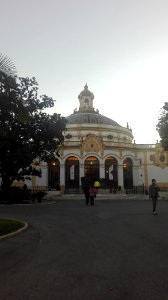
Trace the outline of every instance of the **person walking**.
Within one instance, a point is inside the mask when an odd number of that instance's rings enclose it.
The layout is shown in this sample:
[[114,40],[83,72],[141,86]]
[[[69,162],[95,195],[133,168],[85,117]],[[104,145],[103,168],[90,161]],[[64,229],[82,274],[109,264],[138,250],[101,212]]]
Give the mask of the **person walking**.
[[90,201],[90,203],[93,207],[94,203],[94,198],[96,197],[96,193],[97,191],[95,187],[94,188],[94,183],[92,183],[89,189]]
[[89,203],[90,193],[89,195],[90,182],[86,175],[85,176],[81,178],[82,188],[83,192],[85,196],[86,205],[90,204]]
[[153,214],[156,215],[157,215],[156,209],[158,197],[159,197],[159,193],[158,193],[160,189],[156,182],[156,179],[152,179],[152,183],[149,187],[149,198],[152,199],[153,207]]

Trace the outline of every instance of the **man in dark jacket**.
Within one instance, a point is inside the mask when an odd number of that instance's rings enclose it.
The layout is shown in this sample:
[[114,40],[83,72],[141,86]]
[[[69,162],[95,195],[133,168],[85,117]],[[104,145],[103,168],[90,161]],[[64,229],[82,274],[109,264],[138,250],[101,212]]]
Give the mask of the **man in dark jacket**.
[[85,176],[81,178],[82,187],[84,195],[85,195],[86,205],[90,204],[89,203],[90,193],[89,195],[90,182],[87,176],[85,174]]
[[156,215],[157,215],[156,208],[157,202],[159,195],[158,191],[160,190],[159,186],[157,184],[155,179],[152,179],[152,183],[149,187],[149,198],[152,199],[153,207],[153,214]]

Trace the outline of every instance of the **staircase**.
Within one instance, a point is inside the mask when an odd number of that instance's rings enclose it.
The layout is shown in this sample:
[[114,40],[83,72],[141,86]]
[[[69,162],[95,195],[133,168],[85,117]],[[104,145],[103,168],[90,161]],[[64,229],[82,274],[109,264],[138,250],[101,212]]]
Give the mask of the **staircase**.
[[83,194],[83,191],[81,189],[77,188],[68,188],[70,189],[66,188],[64,192],[64,194]]

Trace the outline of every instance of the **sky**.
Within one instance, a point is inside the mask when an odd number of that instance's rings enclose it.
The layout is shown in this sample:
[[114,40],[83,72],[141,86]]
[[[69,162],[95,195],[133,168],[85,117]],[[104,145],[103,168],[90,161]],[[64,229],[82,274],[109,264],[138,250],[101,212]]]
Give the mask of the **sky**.
[[23,77],[35,77],[39,85],[39,95],[45,94],[56,100],[54,108],[50,109],[49,113],[58,113],[65,117],[73,113],[74,109],[79,107],[78,96],[87,82],[89,90],[95,95],[93,106],[102,114],[114,120],[122,126],[126,128],[127,122],[132,129],[134,139],[137,144],[155,144],[159,137],[156,127],[164,103],[168,101],[168,0],[42,0],[0,0],[1,15],[0,20],[0,53],[7,55],[17,67],[17,75]]

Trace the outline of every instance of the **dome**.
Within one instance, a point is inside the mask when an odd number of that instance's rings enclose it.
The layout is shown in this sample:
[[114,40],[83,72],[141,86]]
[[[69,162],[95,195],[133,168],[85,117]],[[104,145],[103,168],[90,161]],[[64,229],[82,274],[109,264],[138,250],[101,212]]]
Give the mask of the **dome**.
[[102,115],[97,112],[93,111],[95,112],[78,112],[74,113],[67,117],[65,118],[68,120],[68,124],[81,124],[85,123],[90,124],[104,124],[108,125],[117,126],[121,127],[117,122],[107,117]]

